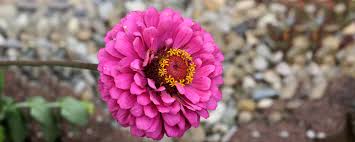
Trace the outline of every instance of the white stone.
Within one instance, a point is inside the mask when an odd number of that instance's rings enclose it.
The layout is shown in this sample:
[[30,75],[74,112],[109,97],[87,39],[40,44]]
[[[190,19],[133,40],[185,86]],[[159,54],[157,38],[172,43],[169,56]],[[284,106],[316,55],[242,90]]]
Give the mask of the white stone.
[[216,110],[211,112],[209,118],[205,120],[203,118],[202,120],[207,122],[209,124],[214,124],[219,121],[222,117],[224,115],[222,115],[223,113],[226,109],[226,107],[224,103],[223,102],[219,102],[217,106],[217,109]]
[[240,1],[236,2],[235,7],[234,6],[235,10],[240,11],[248,10],[254,7],[255,7],[256,4],[255,1],[247,0],[243,0],[245,1]]
[[336,4],[334,8],[334,10],[335,12],[341,14],[339,13],[343,13],[346,9],[346,7],[344,3],[338,3],[340,4]]
[[128,1],[126,2],[125,3],[125,7],[126,7],[128,11],[129,11],[141,10],[139,11],[144,10],[146,9],[146,5],[141,1]]
[[288,138],[289,137],[289,133],[286,131],[281,131],[279,135],[281,138]]
[[255,80],[251,77],[249,76],[247,76],[243,78],[243,84],[242,84],[244,89],[251,89],[255,87],[256,85],[256,84]]
[[316,133],[312,130],[307,130],[306,135],[309,139],[314,139],[316,137]]
[[342,31],[343,34],[350,35],[355,35],[355,22],[352,22],[351,24],[345,27]]
[[239,123],[245,123],[250,122],[253,118],[253,116],[251,112],[245,111],[243,111],[239,114],[238,119]]
[[274,12],[283,13],[287,10],[287,7],[285,5],[278,3],[271,3],[270,6],[270,10]]
[[288,64],[284,62],[279,63],[276,67],[276,71],[280,74],[284,76],[287,76],[292,74],[292,71]]
[[268,98],[267,98],[260,100],[257,104],[257,108],[261,109],[265,109],[271,107],[273,103],[273,100]]
[[318,132],[317,134],[317,138],[320,139],[325,139],[326,138],[326,134],[323,132]]
[[3,18],[11,18],[15,17],[16,13],[16,9],[15,5],[11,4],[0,4],[0,10],[1,8],[0,13],[0,17]]
[[261,136],[260,132],[256,130],[255,130],[251,132],[251,136],[254,138],[260,138]]
[[268,63],[265,58],[264,58],[260,56],[259,56],[255,58],[253,62],[254,67],[258,70],[261,71],[265,70],[268,66]]
[[269,59],[271,56],[271,52],[269,47],[264,44],[259,44],[256,49],[256,53],[264,57]]

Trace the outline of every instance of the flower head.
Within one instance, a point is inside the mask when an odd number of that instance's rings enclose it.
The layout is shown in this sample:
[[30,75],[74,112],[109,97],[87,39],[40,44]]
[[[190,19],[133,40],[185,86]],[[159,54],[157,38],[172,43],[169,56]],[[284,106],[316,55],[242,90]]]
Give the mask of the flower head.
[[131,12],[125,17],[107,33],[105,40],[106,46],[100,50],[98,54],[99,64],[98,69],[100,73],[99,86],[99,90],[104,101],[106,101],[109,109],[115,119],[124,127],[130,127],[131,134],[135,136],[148,137],[157,140],[161,139],[165,134],[170,137],[181,137],[191,126],[199,127],[200,117],[207,118],[209,115],[208,110],[213,110],[217,107],[217,103],[221,98],[221,93],[218,87],[223,83],[222,72],[222,68],[223,56],[210,34],[201,28],[199,24],[187,18],[183,18],[180,14],[170,9],[166,9],[160,12],[153,8],[149,8],[148,10]]

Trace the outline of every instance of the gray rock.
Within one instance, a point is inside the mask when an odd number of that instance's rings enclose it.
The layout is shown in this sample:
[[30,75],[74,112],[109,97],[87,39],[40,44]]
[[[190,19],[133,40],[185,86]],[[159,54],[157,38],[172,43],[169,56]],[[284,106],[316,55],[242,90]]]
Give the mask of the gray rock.
[[247,111],[243,111],[239,113],[238,120],[239,123],[246,123],[250,122],[253,118],[253,116],[252,112]]
[[287,76],[292,74],[292,71],[288,64],[286,62],[283,62],[279,63],[276,67],[276,71],[280,74],[284,76]]
[[14,5],[10,4],[0,4],[0,10],[1,8],[0,13],[0,17],[3,18],[11,18],[15,17],[15,16],[17,12],[16,7]]
[[278,91],[277,93],[274,89],[268,88],[257,88],[259,89],[255,89],[253,93],[253,99],[258,100],[262,100],[260,99],[275,97],[279,96]]
[[261,71],[265,70],[268,66],[268,63],[266,59],[260,56],[259,56],[255,58],[253,62],[254,67],[258,70]]

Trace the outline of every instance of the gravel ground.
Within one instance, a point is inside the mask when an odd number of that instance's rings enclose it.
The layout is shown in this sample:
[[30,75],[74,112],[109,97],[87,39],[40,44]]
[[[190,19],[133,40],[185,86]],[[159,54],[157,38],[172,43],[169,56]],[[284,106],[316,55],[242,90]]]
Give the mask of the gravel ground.
[[[250,139],[255,136],[263,135],[275,141],[280,138],[293,139],[294,133],[300,141],[311,141],[322,138],[332,132],[327,126],[317,126],[311,116],[307,121],[302,119],[308,115],[316,116],[304,110],[315,108],[326,109],[333,101],[324,101],[329,91],[330,82],[337,82],[341,76],[355,77],[355,2],[350,0],[316,0],[312,1],[296,0],[169,0],[128,1],[122,0],[54,0],[50,1],[42,0],[0,0],[0,60],[32,59],[47,60],[61,59],[66,60],[79,60],[88,62],[97,63],[96,54],[99,48],[104,46],[103,38],[106,31],[116,23],[129,11],[141,10],[153,5],[159,9],[171,7],[201,23],[206,30],[211,32],[225,55],[224,72],[225,84],[222,88],[223,94],[223,100],[219,104],[217,110],[212,112],[209,119],[203,121],[201,127],[190,130],[183,138],[174,140],[165,138],[161,141],[226,141]],[[6,92],[12,95],[15,90],[18,101],[28,94],[42,94],[50,99],[63,95],[73,95],[78,98],[95,102],[98,108],[103,108],[96,91],[96,82],[97,74],[86,70],[81,71],[65,68],[20,68],[13,67],[8,70],[9,77],[13,76],[23,85],[14,87],[10,85]],[[355,97],[350,97],[346,93],[336,99],[350,105]],[[122,132],[124,137],[127,130],[116,125],[107,124],[110,128]],[[108,113],[104,110],[95,116],[104,118],[109,120]],[[332,90],[334,94],[341,92],[338,88],[346,86],[349,82]],[[291,119],[294,115],[299,113],[305,116],[295,120]],[[323,114],[327,111],[320,110],[315,113]],[[270,134],[272,130],[281,134]],[[8,83],[16,79],[9,78]],[[299,123],[308,123],[300,127]],[[323,116],[333,118],[333,115]],[[83,136],[95,135],[90,133]],[[96,141],[105,141],[103,138]],[[334,106],[328,109],[336,109]],[[260,129],[255,131],[249,129]]]

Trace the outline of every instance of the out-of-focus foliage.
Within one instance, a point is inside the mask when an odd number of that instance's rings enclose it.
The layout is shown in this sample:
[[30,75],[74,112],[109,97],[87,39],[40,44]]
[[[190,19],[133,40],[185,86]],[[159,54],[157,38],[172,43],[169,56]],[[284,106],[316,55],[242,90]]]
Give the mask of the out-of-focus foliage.
[[87,110],[84,104],[81,102],[72,98],[68,97],[64,98],[60,101],[61,114],[65,119],[74,124],[82,126],[86,124],[88,121],[89,112]]
[[29,99],[24,102],[16,103],[12,98],[4,96],[0,96],[0,142],[24,142],[28,136],[27,131],[26,124],[28,120],[24,120],[24,115],[25,111],[20,111],[24,108],[28,108],[30,115],[34,120],[40,124],[44,137],[47,142],[53,142],[57,140],[60,134],[56,120],[58,120],[58,115],[53,114],[53,108],[59,108],[61,113],[60,117],[64,118],[64,119],[73,124],[81,126],[85,125],[88,122],[89,116],[94,110],[93,104],[89,102],[84,101],[80,101],[70,97],[63,98],[56,102],[48,102],[43,98],[38,96]]

